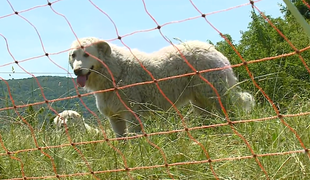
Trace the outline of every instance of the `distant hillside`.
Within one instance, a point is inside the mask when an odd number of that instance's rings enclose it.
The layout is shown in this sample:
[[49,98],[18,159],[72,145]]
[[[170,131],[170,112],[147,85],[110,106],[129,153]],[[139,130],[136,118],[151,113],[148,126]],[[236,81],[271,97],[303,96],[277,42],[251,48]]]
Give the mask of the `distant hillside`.
[[[35,79],[33,78],[27,78],[25,79],[7,80],[12,96],[16,105],[21,105],[44,101],[41,91]],[[42,87],[45,97],[49,100],[71,96],[76,95],[76,90],[73,83],[71,78],[54,76],[41,76],[37,77],[38,81]],[[59,112],[65,109],[73,109],[77,110],[83,113],[85,117],[89,114],[86,108],[82,104],[78,98],[67,100],[51,103],[49,104]],[[12,102],[10,99],[9,93],[7,85],[4,81],[0,81],[0,108],[9,107],[13,106]],[[93,95],[81,98],[87,106],[89,108],[93,111],[97,113],[97,109],[95,105],[95,100]],[[46,110],[50,112],[45,104],[43,105],[37,105],[32,108],[35,110],[37,110],[43,107]],[[79,88],[79,92],[82,94],[86,92],[83,89]],[[28,108],[20,108],[19,111],[23,112]],[[2,115],[6,113],[9,115],[9,112],[4,112],[0,112]]]

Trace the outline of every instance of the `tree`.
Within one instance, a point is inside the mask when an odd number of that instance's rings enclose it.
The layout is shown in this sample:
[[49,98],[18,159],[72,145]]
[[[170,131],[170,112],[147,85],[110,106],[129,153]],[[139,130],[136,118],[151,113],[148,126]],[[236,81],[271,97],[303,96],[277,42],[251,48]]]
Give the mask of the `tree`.
[[[291,98],[297,94],[301,96],[308,97],[309,95],[310,81],[310,75],[297,55],[292,56],[283,57],[261,62],[250,64],[247,65],[258,83],[273,101],[283,108],[291,101]],[[242,56],[246,61],[255,60],[264,58],[277,56],[288,53],[294,52],[294,50],[286,40],[262,17],[253,10],[251,14],[252,22],[249,23],[248,30],[241,33],[241,40],[235,46]],[[273,18],[270,16],[266,16],[292,43],[297,49],[303,48],[309,46],[309,39],[305,34],[299,24],[290,16],[285,16],[285,18]],[[232,53],[232,48],[226,48],[229,46],[224,40],[216,44],[216,48],[229,58],[232,64],[240,63],[241,62],[240,58]],[[244,67],[234,68],[240,80],[249,79],[249,76]],[[310,53],[306,51],[300,54],[305,58],[307,64],[310,66],[310,60],[305,57],[310,57]],[[264,102],[265,97],[258,93],[256,99],[259,101]],[[249,84],[240,84],[244,89],[252,89]]]

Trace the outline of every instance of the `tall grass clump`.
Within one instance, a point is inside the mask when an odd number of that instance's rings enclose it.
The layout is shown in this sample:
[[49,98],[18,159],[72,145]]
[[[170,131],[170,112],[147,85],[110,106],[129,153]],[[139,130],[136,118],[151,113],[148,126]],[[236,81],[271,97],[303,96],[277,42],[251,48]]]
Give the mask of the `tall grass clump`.
[[[62,179],[93,179],[89,168],[95,172],[100,172],[94,175],[101,179],[129,179],[128,174],[134,179],[168,179],[172,176],[176,179],[215,179],[211,169],[211,165],[216,175],[221,179],[266,179],[266,176],[258,164],[241,136],[247,141],[267,173],[270,179],[310,179],[310,165],[309,154],[303,153],[289,153],[292,151],[303,150],[296,136],[285,124],[286,123],[295,130],[305,146],[310,148],[309,129],[310,115],[283,117],[284,123],[279,118],[263,119],[264,118],[276,116],[275,110],[267,103],[257,105],[252,113],[237,113],[230,116],[233,122],[232,126],[226,125],[227,121],[221,117],[211,113],[206,117],[197,116],[193,114],[187,115],[188,107],[181,109],[182,114],[186,115],[184,122],[189,129],[188,134],[185,130],[179,115],[174,112],[154,112],[152,116],[145,118],[144,125],[146,133],[150,136],[120,141],[112,140],[106,142],[102,133],[98,134],[89,133],[85,131],[77,130],[73,127],[68,127],[67,131],[63,130],[58,131],[51,125],[39,125],[32,123],[34,131],[30,131],[30,127],[17,118],[2,117],[4,123],[0,130],[2,143],[5,147],[0,148],[0,179],[22,178],[21,168],[22,166],[26,177],[43,177],[50,176],[55,178],[53,163],[59,176],[67,176]],[[309,111],[310,101],[296,95],[289,105],[286,114],[296,114]],[[107,120],[101,122],[101,130],[105,131],[107,138],[115,138]],[[85,120],[93,126],[97,126],[97,119],[89,118]],[[136,168],[126,173],[125,169],[125,161],[128,168]],[[40,147],[48,147],[41,150],[35,145],[34,137]],[[210,167],[206,153],[213,160]],[[181,130],[177,132],[159,134],[155,133],[172,131]],[[39,116],[33,116],[30,121],[39,120]],[[154,167],[167,163],[172,165],[167,167],[163,166]],[[12,153],[8,155],[5,148]],[[258,121],[247,121],[253,119]],[[234,132],[232,128],[240,134]],[[193,138],[200,143],[195,142]],[[206,152],[201,147],[205,148]]]

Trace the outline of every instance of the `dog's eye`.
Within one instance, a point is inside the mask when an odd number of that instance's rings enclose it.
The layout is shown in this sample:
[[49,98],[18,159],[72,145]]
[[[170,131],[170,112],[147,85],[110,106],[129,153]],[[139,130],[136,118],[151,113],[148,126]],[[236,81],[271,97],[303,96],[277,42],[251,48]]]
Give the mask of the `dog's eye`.
[[85,57],[89,57],[89,54],[85,53],[82,55]]
[[77,55],[73,53],[71,56],[73,57],[71,58],[75,58],[76,56]]

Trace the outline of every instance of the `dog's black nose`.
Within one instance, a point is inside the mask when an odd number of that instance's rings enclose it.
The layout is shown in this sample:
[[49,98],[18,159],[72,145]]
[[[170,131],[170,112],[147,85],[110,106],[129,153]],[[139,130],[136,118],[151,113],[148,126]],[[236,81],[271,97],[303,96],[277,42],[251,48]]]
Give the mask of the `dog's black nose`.
[[76,69],[74,69],[74,73],[77,77],[78,76],[82,74],[82,69],[80,68]]

